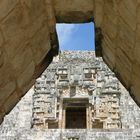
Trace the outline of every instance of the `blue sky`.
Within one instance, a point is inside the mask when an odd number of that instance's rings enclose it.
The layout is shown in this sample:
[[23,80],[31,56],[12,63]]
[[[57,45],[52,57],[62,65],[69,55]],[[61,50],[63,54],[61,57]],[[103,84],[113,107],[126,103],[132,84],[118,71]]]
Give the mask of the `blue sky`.
[[94,41],[94,24],[92,23],[87,23],[85,24],[58,24],[56,25],[57,29],[58,37],[59,38],[60,50],[95,50]]

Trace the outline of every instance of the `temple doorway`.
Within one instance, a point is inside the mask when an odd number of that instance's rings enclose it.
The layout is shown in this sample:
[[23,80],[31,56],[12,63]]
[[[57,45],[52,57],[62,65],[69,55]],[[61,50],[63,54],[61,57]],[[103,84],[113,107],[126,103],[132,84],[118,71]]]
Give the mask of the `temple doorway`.
[[86,129],[86,108],[84,107],[80,107],[82,108],[78,107],[79,108],[75,107],[70,107],[72,108],[67,108],[66,111],[66,129]]

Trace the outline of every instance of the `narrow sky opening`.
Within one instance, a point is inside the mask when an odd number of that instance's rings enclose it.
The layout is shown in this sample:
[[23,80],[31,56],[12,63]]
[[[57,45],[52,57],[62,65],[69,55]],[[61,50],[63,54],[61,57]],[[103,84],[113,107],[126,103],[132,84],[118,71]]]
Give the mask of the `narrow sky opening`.
[[88,51],[93,50],[91,51],[95,50],[94,33],[94,24],[92,23],[86,23],[84,24],[57,24],[56,26],[59,40],[60,50],[78,50],[76,51],[80,50],[83,51],[87,50]]

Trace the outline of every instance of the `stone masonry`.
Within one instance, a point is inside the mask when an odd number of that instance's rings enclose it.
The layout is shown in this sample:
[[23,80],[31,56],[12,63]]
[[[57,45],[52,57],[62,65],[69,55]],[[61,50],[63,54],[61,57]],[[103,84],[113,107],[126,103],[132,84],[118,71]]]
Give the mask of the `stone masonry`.
[[52,140],[140,140],[140,110],[124,87],[122,85],[115,76],[115,74],[106,66],[101,58],[95,58],[95,52],[87,52],[89,51],[82,52],[76,51],[78,52],[64,51],[66,52],[61,52],[58,56],[54,58],[51,64],[44,72],[41,77],[37,79],[35,84],[27,94],[10,113],[10,114],[5,117],[4,121],[0,127],[0,139],[5,140]]
[[16,104],[20,99],[30,88],[34,84],[35,80],[47,67],[52,60],[52,57],[57,54],[59,48],[56,31],[56,23],[80,23],[95,22],[96,39],[95,37],[96,45],[96,56],[102,56],[104,60],[131,94],[131,95],[138,105],[140,104],[140,58],[139,60],[140,52],[140,46],[139,48],[140,40],[140,4],[139,0],[68,0],[0,0],[0,122],[2,122],[3,118]]

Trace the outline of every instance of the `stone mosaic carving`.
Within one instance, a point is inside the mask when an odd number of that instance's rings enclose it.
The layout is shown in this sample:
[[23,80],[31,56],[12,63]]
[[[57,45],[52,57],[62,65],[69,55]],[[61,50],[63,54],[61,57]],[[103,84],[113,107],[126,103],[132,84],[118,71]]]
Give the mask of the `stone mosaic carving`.
[[[55,58],[53,62],[47,69],[43,74],[41,78],[37,79],[35,86],[34,100],[34,104],[38,104],[38,108],[33,110],[33,127],[50,128],[66,128],[66,112],[69,105],[75,107],[76,107],[75,101],[83,103],[82,99],[86,100],[85,106],[87,111],[86,114],[86,124],[85,128],[91,128],[89,129],[98,128],[102,128],[107,129],[118,128],[116,129],[122,128],[121,116],[120,111],[120,95],[122,91],[120,89],[120,84],[113,73],[109,69],[103,62],[101,58],[95,59],[95,55],[94,52],[86,52],[82,53],[77,51],[75,56],[72,52],[63,52],[56,58]],[[67,104],[65,100],[71,100]]]

